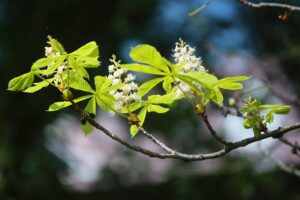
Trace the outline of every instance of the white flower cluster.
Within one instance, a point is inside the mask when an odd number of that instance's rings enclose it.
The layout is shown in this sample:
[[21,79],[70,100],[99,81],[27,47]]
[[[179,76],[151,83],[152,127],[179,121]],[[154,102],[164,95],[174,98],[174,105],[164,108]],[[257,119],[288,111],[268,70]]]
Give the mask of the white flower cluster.
[[123,84],[123,85],[120,89],[111,91],[110,92],[115,98],[116,99],[115,104],[116,110],[120,111],[122,107],[123,107],[130,104],[130,103],[140,101],[141,98],[138,94],[138,85],[134,82],[135,78],[134,74],[128,73],[127,75],[127,70],[120,67],[120,62],[122,61],[117,61],[115,55],[113,55],[111,60],[112,64],[108,66],[109,73],[108,78],[112,81],[112,85]]
[[[63,91],[64,90],[68,88],[63,84],[63,80],[62,76],[63,72],[67,69],[67,62],[65,61],[58,67],[56,73],[54,75],[53,83],[57,86],[59,90]],[[46,46],[45,49],[45,56],[49,58],[55,58],[61,56],[61,53],[57,51],[56,51],[50,46]],[[54,62],[50,64],[49,64],[47,69],[48,69],[56,63]]]
[[53,50],[54,49],[50,46],[51,47],[45,47],[45,55],[46,57],[50,57],[54,58],[60,56],[61,55],[60,52]]
[[[179,42],[176,42],[173,56],[178,66],[179,65],[185,64],[184,65],[179,73],[183,74],[189,72],[205,72],[206,70],[202,64],[202,62],[201,58],[194,55],[196,50],[197,49],[193,48],[187,44],[181,39],[179,39]],[[179,96],[183,95],[183,93],[189,95],[192,91],[189,86],[180,81],[178,83],[179,87],[177,91],[176,90],[177,96]]]
[[206,71],[203,65],[202,66],[202,61],[200,57],[197,57],[194,55],[196,50],[197,49],[193,48],[187,44],[181,39],[180,38],[178,43],[177,41],[175,44],[174,54],[173,55],[177,64],[181,64],[186,63],[182,68],[181,72],[185,73],[193,71],[201,72],[205,72]]

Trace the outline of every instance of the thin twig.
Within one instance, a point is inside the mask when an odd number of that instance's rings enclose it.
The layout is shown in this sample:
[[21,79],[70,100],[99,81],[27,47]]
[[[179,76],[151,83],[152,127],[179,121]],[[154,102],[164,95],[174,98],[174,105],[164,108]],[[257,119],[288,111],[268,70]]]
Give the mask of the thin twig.
[[297,142],[293,143],[285,138],[279,138],[279,140],[283,143],[284,143],[289,146],[293,148],[298,150],[299,151],[300,151],[300,147]]
[[243,4],[249,7],[256,8],[276,8],[287,9],[293,11],[300,11],[300,7],[296,6],[288,5],[290,4],[275,3],[271,3],[265,2],[255,3],[251,2],[248,0],[236,0]]
[[207,7],[212,1],[213,0],[208,0],[207,2],[195,10],[187,14],[190,16],[193,16],[199,13]]
[[156,144],[167,152],[171,154],[176,154],[177,152],[167,146],[159,140],[154,136],[146,131],[142,126],[138,125],[139,130],[141,131],[143,135],[144,135],[148,138],[150,139]]
[[300,147],[297,142],[295,142],[293,143],[285,138],[279,138],[279,141],[291,147],[292,149],[291,153],[292,151],[292,153],[300,158]]
[[228,142],[223,139],[219,136],[218,136],[216,132],[211,125],[206,114],[201,114],[203,115],[200,115],[206,125],[208,129],[215,139],[226,146],[229,146],[233,144],[230,142]]
[[[222,103],[218,105],[218,108],[221,109],[224,116],[224,117],[228,117],[226,116],[229,115],[240,117],[243,117],[242,113],[239,110],[238,106],[236,105],[229,107],[225,105],[223,104],[225,103]],[[230,109],[231,108],[233,109]]]

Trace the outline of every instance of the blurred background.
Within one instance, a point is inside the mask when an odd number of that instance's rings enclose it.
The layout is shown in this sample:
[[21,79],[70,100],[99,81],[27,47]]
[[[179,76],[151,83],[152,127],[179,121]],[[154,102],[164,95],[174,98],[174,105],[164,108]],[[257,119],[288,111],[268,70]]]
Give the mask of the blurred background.
[[[128,150],[96,131],[85,138],[80,128],[80,118],[70,107],[60,112],[50,113],[45,111],[51,103],[60,100],[60,94],[55,90],[50,88],[31,95],[23,93],[13,93],[6,90],[8,81],[14,77],[26,72],[34,61],[43,56],[48,34],[58,39],[69,53],[89,41],[96,41],[100,47],[102,66],[91,71],[92,75],[106,73],[109,59],[114,52],[123,62],[131,62],[128,53],[131,47],[141,43],[147,43],[155,46],[163,56],[172,59],[172,50],[180,37],[197,49],[197,55],[202,57],[204,66],[219,77],[238,75],[246,75],[254,77],[247,84],[242,94],[226,93],[226,99],[235,96],[242,97],[250,95],[258,98],[266,103],[278,103],[293,104],[293,109],[288,116],[276,118],[270,129],[286,125],[299,121],[299,102],[297,98],[300,93],[300,13],[294,12],[287,21],[277,19],[285,11],[277,9],[252,9],[244,6],[233,0],[213,0],[210,5],[197,15],[191,17],[187,14],[199,7],[206,1],[196,0],[85,0],[0,0],[0,129],[0,200],[37,199],[50,200],[113,199],[236,199],[300,199],[299,177],[282,171],[270,157],[265,157],[256,143],[233,152],[222,158],[198,162],[188,162],[150,158]],[[145,124],[146,129],[174,148],[188,153],[207,152],[215,151],[221,147],[209,134],[205,127],[188,104],[184,102],[164,116],[150,115]],[[211,122],[218,133],[228,140],[234,141],[251,136],[252,131],[243,129],[241,119],[231,116],[224,118],[220,109],[210,105],[208,113]],[[130,138],[126,121],[100,110],[96,118],[105,127],[132,142],[154,150],[160,150],[140,135]],[[278,159],[290,165],[300,166],[299,158],[291,153],[291,148],[269,138],[260,145],[272,152],[272,158]],[[299,141],[299,133],[295,131],[288,134],[290,141]],[[280,1],[300,6],[299,0]],[[141,81],[148,77],[136,75]]]

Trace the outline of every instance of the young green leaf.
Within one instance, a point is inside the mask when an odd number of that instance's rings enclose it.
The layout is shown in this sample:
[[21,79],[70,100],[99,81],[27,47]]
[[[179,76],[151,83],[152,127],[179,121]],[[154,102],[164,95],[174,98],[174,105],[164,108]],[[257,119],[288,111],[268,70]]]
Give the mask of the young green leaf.
[[48,64],[48,68],[44,70],[39,70],[35,73],[41,74],[47,76],[51,75],[52,74],[56,71],[58,67],[62,65],[66,57],[65,55],[63,56],[62,56],[55,58],[55,62],[54,60],[49,66]]
[[170,73],[170,71],[166,63],[161,55],[156,49],[156,48],[150,45],[145,44],[143,45],[139,45],[133,48],[130,52],[130,56],[134,61],[147,64],[152,66],[163,71],[167,73]]
[[83,77],[87,79],[89,79],[89,75],[86,69],[78,64],[77,61],[76,61],[74,56],[69,55],[68,57],[68,61],[69,67],[75,71],[77,73]]
[[134,63],[130,64],[122,64],[119,66],[128,70],[133,71],[144,73],[152,74],[157,75],[166,75],[166,73],[161,71],[158,69],[151,66],[139,64],[137,63]]
[[164,78],[154,78],[156,79],[152,79],[144,83],[140,86],[138,91],[138,95],[142,97],[143,96],[148,93],[151,89],[164,80]]
[[90,57],[97,57],[99,56],[99,52],[98,47],[96,42],[92,41],[88,43],[81,47],[75,51],[69,54],[73,55]]
[[8,88],[8,90],[13,91],[22,91],[31,86],[34,80],[34,75],[30,72],[29,72],[14,78],[13,79],[9,81]]
[[272,123],[274,119],[272,110],[271,110],[267,112],[266,115],[266,123]]
[[204,72],[189,72],[184,75],[188,77],[191,79],[191,80],[196,82],[204,86],[204,87],[212,89],[212,88],[218,81],[217,77],[211,74]]
[[[139,113],[137,117],[138,117],[139,121],[139,125],[141,125],[141,127],[144,123],[146,117],[147,111],[147,106],[143,108]],[[131,125],[130,129],[130,133],[133,138],[136,134],[137,134],[139,130],[137,126],[135,125]]]
[[148,97],[148,102],[152,104],[164,104],[168,105],[173,103],[176,99],[176,94],[174,93],[169,93],[165,95],[152,95]]
[[171,109],[167,108],[157,105],[152,104],[148,106],[148,110],[146,111],[151,112],[162,113],[166,113],[167,112]]
[[[59,110],[67,107],[71,105],[71,102],[69,101],[63,101],[59,102],[56,102],[50,105],[47,111],[51,112]],[[81,97],[80,97],[76,99],[74,99],[74,102],[77,103],[90,98],[93,96],[91,95],[86,95]]]
[[278,114],[288,114],[291,108],[291,106],[285,105],[277,105],[276,107],[272,109],[273,113]]
[[115,113],[115,106],[114,104],[115,98],[111,95],[107,93],[100,93],[102,94],[97,94],[95,95],[97,104],[103,109],[107,111],[114,111]]
[[103,89],[104,90],[111,86],[112,82],[113,81],[107,78],[108,77],[100,76],[95,76],[94,81],[96,89],[96,93],[103,93]]
[[222,103],[224,99],[222,94],[220,90],[216,87],[213,88],[214,96],[212,98],[213,101],[218,104]]
[[23,91],[24,92],[29,93],[33,93],[42,89],[43,88],[48,86],[53,80],[53,78],[49,79],[47,79],[37,83],[34,83],[34,86],[32,86]]
[[45,67],[53,63],[62,56],[58,56],[60,57],[54,57],[56,58],[51,57],[43,58],[39,59],[33,63],[32,67],[31,68],[32,71]]
[[170,76],[166,76],[164,79],[163,83],[163,87],[166,93],[168,93],[172,90],[172,86],[173,80]]
[[237,81],[242,81],[247,80],[252,77],[244,76],[238,76],[236,77],[227,77],[219,80],[217,84],[218,87],[223,89],[232,90],[238,90],[243,88],[243,85]]
[[98,57],[94,57],[80,56],[76,56],[75,59],[76,57],[76,61],[77,61],[79,66],[87,68],[96,68],[100,66],[100,62],[98,61]]
[[[96,114],[96,101],[95,97],[92,97],[89,101],[84,110],[85,112],[94,114],[95,116]],[[81,124],[81,127],[83,131],[85,134],[86,135],[87,135],[92,132],[93,128],[94,128],[91,124],[87,123],[83,124]]]
[[49,42],[48,42],[54,50],[60,53],[60,54],[64,54],[66,53],[63,46],[60,42],[57,41],[59,40],[54,39],[49,36],[48,35]]
[[69,82],[69,87],[74,89],[86,92],[93,93],[94,93],[94,91],[91,87],[89,83],[81,76],[80,75],[80,74],[70,71],[69,74],[69,80],[66,81]]

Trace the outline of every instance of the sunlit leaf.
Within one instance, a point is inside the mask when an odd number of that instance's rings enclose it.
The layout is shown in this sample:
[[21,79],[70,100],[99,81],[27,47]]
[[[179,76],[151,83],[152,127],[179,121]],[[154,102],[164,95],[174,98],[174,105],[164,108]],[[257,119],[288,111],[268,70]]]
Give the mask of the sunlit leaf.
[[[95,116],[96,114],[96,101],[94,97],[92,97],[87,104],[84,110],[85,112],[94,114]],[[94,128],[91,124],[87,123],[83,124],[81,124],[81,127],[85,134],[86,135],[92,132],[93,128]]]
[[108,88],[112,83],[112,82],[113,81],[108,78],[104,76],[95,76],[94,80],[96,88],[96,92],[98,93],[102,93],[104,89]]
[[74,57],[74,56],[69,55],[68,57],[68,61],[69,67],[75,71],[77,72],[75,73],[77,73],[83,77],[89,79],[89,74],[85,68],[79,65],[78,64]]
[[9,81],[8,86],[8,90],[13,91],[22,91],[31,86],[34,80],[34,75],[30,72],[29,72],[14,78],[13,79]]
[[162,95],[152,95],[148,97],[148,99],[149,103],[154,104],[172,104],[176,98],[175,93],[168,93],[170,94]]
[[[141,125],[143,125],[146,117],[147,111],[147,106],[143,108],[138,115],[139,123]],[[130,133],[133,138],[136,134],[137,134],[139,130],[137,126],[135,125],[131,125],[130,129]]]
[[157,105],[152,104],[148,106],[148,110],[146,111],[151,112],[162,113],[166,113],[167,112],[171,109],[167,108]]
[[92,41],[84,45],[75,51],[69,54],[74,55],[76,55],[90,57],[97,57],[99,56],[99,52],[98,47],[96,42]]
[[285,105],[277,105],[276,107],[272,109],[273,113],[278,114],[288,114],[291,108],[291,106]]
[[48,69],[42,70],[37,71],[37,73],[48,76],[52,74],[56,71],[59,66],[63,65],[64,59],[65,61],[66,56],[61,56],[59,57],[46,68]]
[[150,66],[146,65],[139,64],[135,63],[131,63],[133,64],[123,64],[119,66],[128,70],[144,73],[152,74],[157,75],[164,75],[167,73],[160,71],[160,70]]
[[94,91],[91,87],[89,83],[81,76],[78,74],[74,72],[69,72],[69,76],[70,76],[68,83],[69,81],[69,87],[74,89],[86,92],[94,93]]
[[89,68],[96,68],[100,66],[100,62],[99,62],[97,57],[93,57],[81,56],[75,56],[76,60],[77,61],[79,66]]
[[38,60],[34,62],[31,68],[32,71],[45,67],[53,63],[57,60],[63,56],[58,56],[60,57],[54,57],[56,58],[51,57],[38,59]]
[[54,50],[60,52],[62,54],[66,53],[63,46],[58,40],[54,39],[49,36],[48,39],[49,39],[49,43]]
[[[50,105],[47,111],[51,112],[59,110],[67,107],[71,105],[71,102],[69,101],[63,101],[59,102],[56,102]],[[81,97],[80,97],[76,99],[74,99],[74,102],[77,103],[90,98],[93,96],[91,95],[86,95]]]
[[33,84],[35,85],[28,88],[25,90],[24,91],[24,92],[29,93],[33,93],[42,89],[43,88],[48,86],[53,80],[53,78],[49,79],[36,83]]
[[151,89],[164,80],[164,78],[155,78],[143,83],[139,88],[138,93],[138,95],[142,97],[143,96],[151,90]]
[[168,77],[165,77],[163,83],[163,87],[166,93],[170,92],[172,88],[172,84],[173,80],[170,76],[166,76]]
[[144,44],[134,47],[130,52],[130,56],[134,61],[151,65],[156,68],[161,70],[167,73],[170,73],[170,71],[166,63],[161,55],[156,49],[156,48],[150,45]]
[[98,105],[99,106],[103,109],[107,111],[115,111],[113,112],[117,111],[115,109],[114,102],[115,100],[113,96],[109,94],[105,93],[101,93],[103,94],[97,94],[96,97],[96,101]]
[[248,80],[251,77],[245,76],[238,76],[236,77],[227,77],[219,80],[217,84],[218,87],[223,89],[232,90],[238,90],[243,88],[243,84],[237,82],[240,81]]

